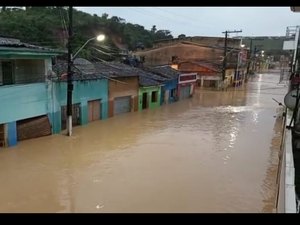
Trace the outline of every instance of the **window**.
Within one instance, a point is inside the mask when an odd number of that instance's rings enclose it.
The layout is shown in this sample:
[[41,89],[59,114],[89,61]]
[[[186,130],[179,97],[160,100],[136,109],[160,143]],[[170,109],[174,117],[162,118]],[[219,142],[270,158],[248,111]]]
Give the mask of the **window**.
[[158,91],[157,93],[157,91],[153,91],[151,97],[151,101],[152,103],[157,102]]
[[9,61],[4,61],[1,63],[2,69],[2,81],[3,85],[9,85],[14,83],[13,70],[13,63]]

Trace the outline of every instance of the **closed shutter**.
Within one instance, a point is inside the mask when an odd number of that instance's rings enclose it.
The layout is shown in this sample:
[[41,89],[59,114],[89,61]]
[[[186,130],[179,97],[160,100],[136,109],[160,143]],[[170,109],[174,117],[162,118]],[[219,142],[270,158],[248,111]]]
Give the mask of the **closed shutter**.
[[34,138],[40,137],[48,135],[51,135],[51,126],[49,121],[48,116],[44,115],[46,116],[41,116],[23,120],[17,121],[17,137],[18,141]]
[[190,94],[190,85],[186,86],[182,86],[180,89],[180,97],[179,95],[181,101],[183,99],[189,98]]
[[128,96],[124,97],[119,97],[114,99],[114,115],[120,114],[123,113],[130,112],[131,110],[131,103],[130,105],[131,100],[131,96]]
[[94,120],[99,120],[100,118],[100,100],[96,100],[92,101],[89,101],[88,104],[88,113],[89,117],[88,118],[89,122],[96,121]]

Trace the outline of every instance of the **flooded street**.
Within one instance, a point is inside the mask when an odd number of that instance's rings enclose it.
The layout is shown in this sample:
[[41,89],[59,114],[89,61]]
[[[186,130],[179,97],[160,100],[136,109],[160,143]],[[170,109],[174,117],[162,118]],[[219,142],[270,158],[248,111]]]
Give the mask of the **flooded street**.
[[277,111],[280,107],[272,98],[282,102],[288,88],[278,84],[280,74],[261,74],[249,80],[245,87],[226,92],[197,90],[193,98],[163,106],[157,109],[120,115],[103,121],[97,121],[81,127],[75,127],[71,138],[60,134],[20,142],[15,148],[0,149],[0,212],[182,212],[272,212],[275,202],[277,169],[281,127],[280,119],[276,119]]

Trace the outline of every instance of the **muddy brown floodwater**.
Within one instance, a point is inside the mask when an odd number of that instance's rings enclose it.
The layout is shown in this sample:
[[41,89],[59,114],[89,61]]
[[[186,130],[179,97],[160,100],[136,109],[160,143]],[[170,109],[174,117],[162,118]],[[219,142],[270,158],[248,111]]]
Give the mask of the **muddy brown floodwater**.
[[197,90],[193,98],[163,106],[157,109],[120,115],[106,120],[93,122],[85,126],[74,128],[72,138],[60,134],[19,142],[17,146],[0,150],[0,212],[176,212],[272,212],[275,204],[277,167],[281,130],[281,121],[276,116],[279,107],[271,98],[282,102],[287,89],[284,85],[278,85],[279,74],[260,74],[250,79],[245,88],[223,92],[219,91]]

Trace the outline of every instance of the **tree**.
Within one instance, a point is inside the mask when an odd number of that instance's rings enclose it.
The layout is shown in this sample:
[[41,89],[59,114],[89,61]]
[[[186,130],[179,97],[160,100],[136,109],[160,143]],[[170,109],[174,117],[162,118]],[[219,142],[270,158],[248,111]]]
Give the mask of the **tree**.
[[[66,45],[65,40],[67,36],[68,18],[68,7],[26,7],[26,10],[11,11],[4,13],[6,7],[2,6],[0,16],[0,35],[13,37],[25,42],[42,46],[61,49],[65,49]],[[73,8],[73,27],[74,35],[72,45],[74,49],[78,49],[89,39],[97,35],[99,31],[105,33],[107,37],[105,45],[114,48],[128,48],[128,50],[134,50],[136,47],[151,48],[154,40],[174,38],[169,30],[157,30],[156,25],[153,25],[151,30],[147,30],[143,25],[128,23],[122,18],[115,16],[109,17],[108,13],[103,13],[101,17],[83,12]],[[93,48],[98,42],[90,42],[82,52],[82,56],[89,57],[93,57],[94,52]],[[111,59],[114,57],[106,57]]]
[[107,20],[109,15],[110,14],[104,13],[103,13],[101,17],[103,19]]
[[170,34],[172,33],[168,30],[158,30],[155,34],[155,40],[166,39],[171,39],[174,37]]
[[182,39],[186,37],[186,35],[185,34],[181,34],[177,36],[179,37],[177,38]]
[[156,25],[153,25],[150,32],[153,34],[155,34],[157,30]]

